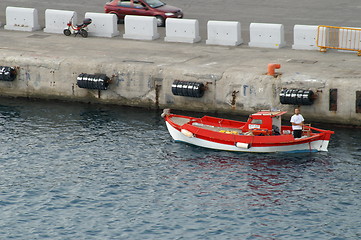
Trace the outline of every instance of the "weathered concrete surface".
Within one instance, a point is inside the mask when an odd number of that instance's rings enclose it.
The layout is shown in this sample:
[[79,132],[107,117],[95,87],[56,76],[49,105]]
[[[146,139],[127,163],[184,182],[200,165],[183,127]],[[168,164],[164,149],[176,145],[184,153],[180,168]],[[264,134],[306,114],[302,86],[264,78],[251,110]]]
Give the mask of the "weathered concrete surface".
[[[355,99],[356,91],[361,91],[361,70],[359,66],[360,58],[354,53],[342,53],[330,51],[324,54],[316,51],[299,51],[286,48],[279,50],[242,47],[221,47],[198,44],[179,44],[156,41],[148,42],[125,40],[119,37],[110,39],[70,37],[47,34],[41,32],[29,33],[0,30],[0,66],[18,66],[19,77],[13,82],[0,82],[0,94],[4,96],[17,96],[64,100],[121,104],[134,106],[182,109],[201,111],[213,111],[246,114],[257,110],[275,108],[292,111],[294,106],[279,104],[279,94],[282,88],[290,88],[311,89],[318,92],[318,98],[312,106],[302,106],[302,111],[309,121],[317,121],[361,125],[361,114],[355,112]],[[108,90],[101,92],[79,88],[76,84],[76,77],[82,73],[103,73],[113,77],[113,82]],[[202,82],[209,87],[203,98],[199,99],[172,95],[171,86],[174,80],[182,80]],[[329,111],[329,88],[338,88],[338,111]],[[265,75],[268,63],[281,63],[281,69],[276,71],[282,74],[276,78]]]

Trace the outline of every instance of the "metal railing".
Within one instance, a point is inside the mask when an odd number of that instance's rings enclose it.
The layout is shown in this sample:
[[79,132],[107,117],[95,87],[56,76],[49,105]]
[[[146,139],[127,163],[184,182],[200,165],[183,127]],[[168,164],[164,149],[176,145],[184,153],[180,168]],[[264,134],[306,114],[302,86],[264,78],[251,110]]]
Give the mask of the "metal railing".
[[308,137],[311,136],[311,131],[312,133],[311,128],[311,124],[304,124],[303,127],[302,132],[304,133],[302,134]]
[[328,48],[330,49],[334,49],[350,51],[357,51],[359,57],[361,54],[361,29],[355,28],[329,26],[321,25],[318,26],[318,30],[316,42],[318,47],[319,47],[321,52],[326,52]]

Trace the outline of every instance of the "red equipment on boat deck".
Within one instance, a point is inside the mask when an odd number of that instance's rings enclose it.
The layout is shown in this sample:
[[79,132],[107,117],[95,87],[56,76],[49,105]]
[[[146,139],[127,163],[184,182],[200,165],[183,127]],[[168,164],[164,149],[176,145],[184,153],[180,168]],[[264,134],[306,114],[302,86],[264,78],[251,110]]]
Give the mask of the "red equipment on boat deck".
[[270,135],[270,131],[267,129],[253,129],[251,130],[253,134],[253,135],[258,136],[266,136]]

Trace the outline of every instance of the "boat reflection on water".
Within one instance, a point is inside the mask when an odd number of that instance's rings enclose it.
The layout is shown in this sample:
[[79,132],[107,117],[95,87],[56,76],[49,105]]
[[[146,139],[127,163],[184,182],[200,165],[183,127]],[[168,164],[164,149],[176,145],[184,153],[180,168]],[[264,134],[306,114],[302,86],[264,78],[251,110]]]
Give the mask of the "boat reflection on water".
[[197,147],[193,147],[189,145],[190,150],[195,154],[194,158],[185,158],[177,157],[179,161],[174,161],[175,169],[183,169],[175,175],[180,185],[180,189],[186,188],[193,190],[196,197],[206,197],[210,202],[222,199],[228,199],[228,204],[235,205],[246,205],[253,208],[280,205],[286,203],[289,199],[294,198],[297,192],[303,192],[308,187],[305,183],[304,179],[309,177],[308,175],[317,169],[317,174],[328,174],[333,171],[332,166],[327,153],[323,154],[306,153],[286,155],[287,154],[266,154],[260,155],[227,153],[209,150],[204,150]]

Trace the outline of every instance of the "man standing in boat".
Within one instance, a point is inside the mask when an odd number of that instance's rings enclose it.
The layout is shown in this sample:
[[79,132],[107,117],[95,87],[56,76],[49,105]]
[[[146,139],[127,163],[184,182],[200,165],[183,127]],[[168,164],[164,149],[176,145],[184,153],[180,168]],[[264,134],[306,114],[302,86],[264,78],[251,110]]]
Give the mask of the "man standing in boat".
[[294,138],[301,138],[302,134],[302,132],[304,120],[303,116],[300,113],[300,109],[296,108],[294,111],[295,114],[292,116],[290,121],[292,125],[293,133]]

